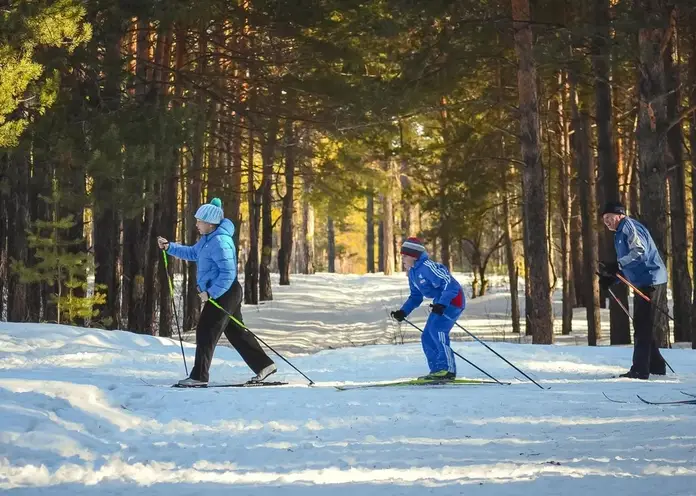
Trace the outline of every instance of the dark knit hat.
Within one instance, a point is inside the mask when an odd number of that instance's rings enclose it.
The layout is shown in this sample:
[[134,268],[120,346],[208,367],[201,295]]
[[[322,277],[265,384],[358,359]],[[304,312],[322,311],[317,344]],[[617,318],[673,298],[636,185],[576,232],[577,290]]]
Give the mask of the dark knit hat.
[[418,238],[414,237],[409,237],[402,245],[400,253],[403,255],[407,255],[416,258],[420,258],[421,254],[425,252],[425,248],[422,243]]
[[626,215],[626,210],[624,206],[619,202],[607,202],[601,214],[601,216],[609,213],[614,214]]

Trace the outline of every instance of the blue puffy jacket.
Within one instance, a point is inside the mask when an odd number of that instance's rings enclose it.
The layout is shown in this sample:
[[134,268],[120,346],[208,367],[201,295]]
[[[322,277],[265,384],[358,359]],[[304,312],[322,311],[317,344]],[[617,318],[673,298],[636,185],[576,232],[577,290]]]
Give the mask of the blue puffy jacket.
[[614,243],[618,264],[625,277],[635,286],[642,287],[667,283],[667,273],[665,265],[647,228],[637,221],[628,217],[624,217],[619,224],[614,235]]
[[234,224],[228,219],[224,219],[214,231],[204,236],[193,246],[187,246],[171,242],[166,252],[172,256],[197,263],[197,284],[200,291],[206,291],[213,298],[218,298],[230,289],[237,277],[237,268],[236,251],[233,241],[233,236],[235,231]]
[[408,273],[410,296],[400,309],[408,315],[423,302],[423,297],[433,298],[435,304],[439,303],[447,307],[451,305],[464,309],[465,305],[465,299],[461,286],[445,266],[429,259],[427,253],[422,253]]

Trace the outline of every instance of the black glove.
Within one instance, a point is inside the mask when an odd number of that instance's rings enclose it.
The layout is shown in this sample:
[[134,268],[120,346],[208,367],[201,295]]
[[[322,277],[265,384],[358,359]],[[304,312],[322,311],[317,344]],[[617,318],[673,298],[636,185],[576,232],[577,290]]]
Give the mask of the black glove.
[[392,311],[391,314],[392,317],[399,322],[402,322],[406,317],[406,313],[402,310],[398,310],[396,311]]
[[613,275],[609,275],[599,274],[598,272],[599,280],[599,284],[601,288],[605,291],[609,289],[609,287],[617,283],[618,279]]
[[614,276],[621,271],[617,262],[599,262],[599,269],[600,275],[605,276],[609,276],[616,277]]
[[434,313],[438,315],[443,315],[444,311],[446,307],[445,305],[438,303],[434,304],[431,304],[432,313]]

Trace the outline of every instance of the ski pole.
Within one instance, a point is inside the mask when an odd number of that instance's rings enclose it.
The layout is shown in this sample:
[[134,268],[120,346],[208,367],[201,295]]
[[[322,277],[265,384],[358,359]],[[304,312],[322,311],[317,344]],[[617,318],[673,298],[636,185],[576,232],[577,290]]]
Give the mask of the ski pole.
[[607,287],[608,291],[615,301],[620,307],[632,322],[633,322],[633,318],[629,311],[615,294],[611,288],[612,287]]
[[656,303],[651,300],[648,296],[643,293],[622,275],[619,273],[615,273],[616,277],[633,290],[635,293],[646,301],[650,303],[659,310],[670,319],[674,322],[674,318],[670,315],[668,311],[665,310]]
[[445,317],[453,322],[458,327],[466,332],[470,336],[475,340],[487,348],[497,356],[523,375],[533,383],[542,389],[546,389],[535,381],[528,375],[513,364],[493,349],[487,344],[457,322],[449,317],[445,316]]
[[308,381],[310,386],[316,384],[311,379],[296,367],[288,360],[282,355],[252,331],[244,324],[237,319],[229,312],[221,306],[218,302],[211,298],[207,300],[213,305],[224,313],[236,324],[250,333],[254,337],[268,348],[301,375]]
[[[455,351],[453,349],[452,351],[455,355],[463,360],[470,365],[478,370],[497,383],[503,385],[500,381],[464,357]],[[420,328],[407,319],[405,317],[403,320],[410,325],[422,333],[425,332]]]
[[[610,294],[628,317],[633,323],[633,318],[626,307],[623,304],[614,293],[610,286],[609,288],[607,288]],[[663,357],[663,361],[664,359],[666,365],[674,375],[676,373],[669,363]]]
[[167,255],[165,250],[162,250],[165,271],[167,275],[171,299],[172,309],[173,307],[174,318],[178,332],[183,360],[184,362],[186,374],[188,377],[188,372],[185,355],[184,351],[183,342],[181,331],[179,326],[178,317],[174,300],[175,297],[174,292],[172,279],[168,271],[168,260]]

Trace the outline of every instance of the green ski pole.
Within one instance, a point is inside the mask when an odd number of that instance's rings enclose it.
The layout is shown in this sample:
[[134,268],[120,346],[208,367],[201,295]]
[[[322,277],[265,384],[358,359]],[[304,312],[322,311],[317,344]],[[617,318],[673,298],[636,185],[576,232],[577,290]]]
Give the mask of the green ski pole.
[[167,275],[171,299],[172,309],[173,307],[174,318],[176,325],[180,341],[181,350],[185,368],[186,374],[188,377],[188,371],[183,344],[183,340],[180,328],[179,326],[178,317],[174,300],[175,297],[172,279],[168,271],[168,260],[167,255],[165,250],[163,248],[162,252],[164,261],[164,265],[165,271]]
[[213,305],[224,313],[236,324],[243,329],[247,331],[258,340],[289,365],[296,371],[300,374],[308,381],[310,386],[316,384],[311,379],[296,367],[282,355],[267,343],[263,340],[244,324],[237,319],[229,312],[221,306],[218,302],[211,298],[207,300]]

